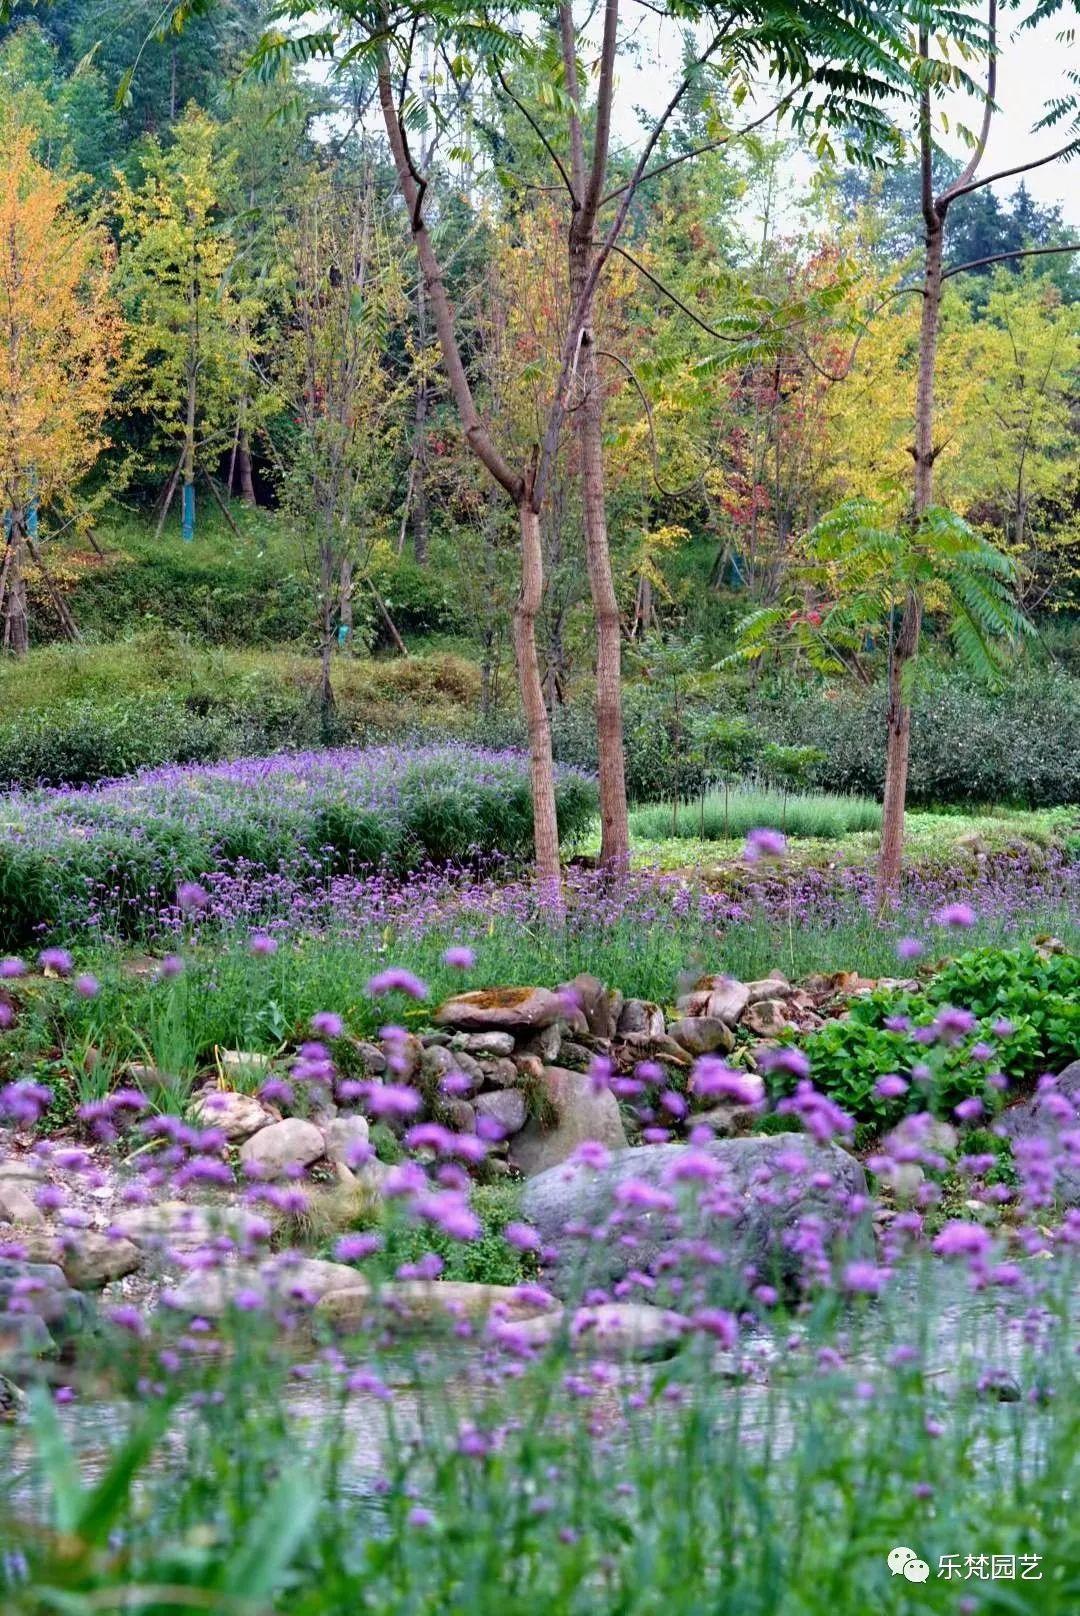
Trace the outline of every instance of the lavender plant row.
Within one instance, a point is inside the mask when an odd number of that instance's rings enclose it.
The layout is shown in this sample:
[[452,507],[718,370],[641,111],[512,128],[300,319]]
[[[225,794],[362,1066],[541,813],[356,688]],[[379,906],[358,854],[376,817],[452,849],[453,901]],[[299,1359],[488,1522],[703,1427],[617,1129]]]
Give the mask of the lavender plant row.
[[[0,946],[12,946],[53,932],[94,929],[122,936],[140,935],[163,910],[201,907],[195,887],[211,878],[246,894],[249,905],[327,890],[334,879],[374,870],[400,878],[423,864],[471,866],[496,857],[511,861],[528,858],[532,845],[532,810],[526,759],[514,752],[489,752],[450,744],[423,748],[345,749],[254,758],[208,767],[164,767],[96,787],[16,793],[0,798]],[[570,842],[583,833],[595,809],[595,784],[580,770],[559,769],[556,786],[560,832]]]

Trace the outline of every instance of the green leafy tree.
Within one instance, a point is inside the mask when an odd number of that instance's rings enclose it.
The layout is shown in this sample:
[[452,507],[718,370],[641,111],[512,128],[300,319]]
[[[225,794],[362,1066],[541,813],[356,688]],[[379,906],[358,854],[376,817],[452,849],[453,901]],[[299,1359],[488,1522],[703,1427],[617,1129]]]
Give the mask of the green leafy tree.
[[887,648],[890,691],[908,706],[918,667],[918,646],[899,646],[906,605],[915,598],[923,610],[943,620],[959,658],[973,675],[996,682],[1019,641],[1035,632],[1016,603],[1017,564],[959,516],[942,507],[931,506],[919,517],[895,525],[887,520],[883,507],[870,500],[850,500],[827,515],[808,535],[799,567],[792,572],[793,593],[783,602],[751,613],[738,628],[738,655],[754,660],[774,650],[805,659],[816,670],[832,675],[851,671],[862,647],[871,639]]
[[132,405],[152,420],[155,445],[175,458],[163,496],[159,529],[180,484],[184,537],[194,536],[196,470],[208,474],[222,456],[235,420],[236,402],[250,387],[251,361],[265,298],[231,230],[226,204],[236,157],[222,146],[219,128],[205,113],[190,107],[176,127],[174,142],[166,149],[151,139],[142,159],[143,178],[136,186],[119,174],[117,204],[120,228],[119,293],[129,320]]

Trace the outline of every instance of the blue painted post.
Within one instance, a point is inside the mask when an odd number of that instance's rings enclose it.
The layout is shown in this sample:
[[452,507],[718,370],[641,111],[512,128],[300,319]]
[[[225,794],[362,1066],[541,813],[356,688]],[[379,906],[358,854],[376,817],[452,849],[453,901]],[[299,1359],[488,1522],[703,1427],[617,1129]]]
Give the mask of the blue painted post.
[[193,483],[184,483],[182,491],[182,535],[184,542],[193,542],[195,530],[195,492]]

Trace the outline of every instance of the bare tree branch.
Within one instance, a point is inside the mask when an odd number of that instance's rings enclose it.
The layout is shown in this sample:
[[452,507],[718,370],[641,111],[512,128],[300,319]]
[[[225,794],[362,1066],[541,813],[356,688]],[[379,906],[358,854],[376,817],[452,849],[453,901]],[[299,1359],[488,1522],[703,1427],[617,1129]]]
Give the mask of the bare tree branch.
[[943,281],[963,272],[987,266],[996,263],[1031,257],[1060,254],[1080,251],[1080,242],[1054,246],[1020,249],[987,256],[945,269],[942,274]]

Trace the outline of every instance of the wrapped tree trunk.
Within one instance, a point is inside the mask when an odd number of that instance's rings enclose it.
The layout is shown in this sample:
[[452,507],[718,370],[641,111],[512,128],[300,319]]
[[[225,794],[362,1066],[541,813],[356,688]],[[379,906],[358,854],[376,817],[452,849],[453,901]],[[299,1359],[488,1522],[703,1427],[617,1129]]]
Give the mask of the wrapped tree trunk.
[[0,570],[0,608],[3,624],[2,644],[4,649],[21,656],[29,650],[28,613],[25,576],[26,550],[25,515],[20,507],[11,511],[7,522],[3,564]]

